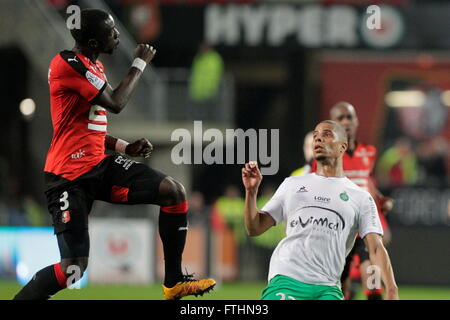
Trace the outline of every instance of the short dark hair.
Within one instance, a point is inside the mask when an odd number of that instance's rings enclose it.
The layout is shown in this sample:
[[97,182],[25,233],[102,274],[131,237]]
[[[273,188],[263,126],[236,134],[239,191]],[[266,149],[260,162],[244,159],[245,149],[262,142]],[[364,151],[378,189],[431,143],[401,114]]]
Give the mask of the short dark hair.
[[98,9],[83,9],[80,13],[80,28],[72,28],[70,31],[72,36],[78,44],[87,45],[90,39],[97,39],[100,31],[102,22],[108,19],[110,15],[108,12]]
[[334,121],[330,120],[323,120],[325,121],[321,121],[321,123],[325,123],[333,125],[334,131],[337,134],[339,141],[347,143],[348,141],[348,136],[346,132],[342,126],[338,123]]

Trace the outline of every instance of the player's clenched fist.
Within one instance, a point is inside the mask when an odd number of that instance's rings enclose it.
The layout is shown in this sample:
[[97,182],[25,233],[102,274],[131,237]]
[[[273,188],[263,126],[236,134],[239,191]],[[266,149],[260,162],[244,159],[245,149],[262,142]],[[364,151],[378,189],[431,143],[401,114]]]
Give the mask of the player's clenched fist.
[[147,44],[140,44],[136,47],[134,55],[135,58],[139,58],[143,60],[147,63],[149,63],[154,57],[156,53],[156,49],[155,49],[151,46]]
[[244,168],[242,168],[242,179],[244,186],[247,191],[257,191],[258,188],[263,178],[256,161],[251,161],[248,163],[246,163]]
[[144,138],[140,139],[127,145],[125,151],[125,153],[129,156],[136,157],[141,156],[145,158],[149,157],[153,149],[153,145],[150,142],[150,141]]

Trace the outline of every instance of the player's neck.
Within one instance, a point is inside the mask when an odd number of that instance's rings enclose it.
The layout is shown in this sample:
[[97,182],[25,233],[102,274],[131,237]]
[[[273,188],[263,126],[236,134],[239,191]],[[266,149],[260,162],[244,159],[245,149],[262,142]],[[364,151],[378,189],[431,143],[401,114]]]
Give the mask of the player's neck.
[[330,159],[330,158],[319,161],[317,161],[317,169],[316,174],[321,176],[328,177],[345,177],[345,176],[342,163],[342,157],[340,157],[336,159]]
[[357,144],[356,139],[353,138],[352,140],[352,138],[348,140],[348,147],[346,151],[347,153],[352,154],[353,154],[353,153],[356,148]]
[[81,47],[76,45],[73,49],[72,51],[76,53],[81,53],[93,62],[95,62],[97,59],[99,55],[99,53],[98,52],[94,52],[91,50],[87,48]]

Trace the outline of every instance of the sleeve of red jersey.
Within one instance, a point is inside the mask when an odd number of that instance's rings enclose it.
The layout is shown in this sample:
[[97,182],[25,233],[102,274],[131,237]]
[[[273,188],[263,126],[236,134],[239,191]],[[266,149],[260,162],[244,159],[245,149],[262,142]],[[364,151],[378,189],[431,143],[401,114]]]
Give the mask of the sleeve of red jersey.
[[58,71],[57,77],[60,82],[60,85],[65,88],[73,91],[79,94],[88,101],[92,101],[96,97],[103,92],[107,84],[105,80],[100,77],[86,68],[84,75],[77,71],[64,61],[61,61]]

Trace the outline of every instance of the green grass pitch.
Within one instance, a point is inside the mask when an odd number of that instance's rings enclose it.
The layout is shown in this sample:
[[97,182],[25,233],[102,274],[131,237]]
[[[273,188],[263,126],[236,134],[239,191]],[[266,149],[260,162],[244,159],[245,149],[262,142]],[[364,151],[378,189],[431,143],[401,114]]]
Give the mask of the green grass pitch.
[[[88,285],[86,288],[78,289],[65,290],[57,294],[53,299],[58,300],[163,300],[162,291],[160,283],[146,286],[106,285]],[[265,282],[235,282],[233,283],[224,283],[218,286],[211,292],[201,297],[187,297],[182,300],[259,300],[261,292],[265,285]],[[410,300],[450,300],[450,288],[446,287],[433,287],[403,286],[399,285],[399,294],[401,299]],[[9,300],[17,293],[21,286],[13,281],[0,281],[0,300]],[[363,299],[362,295],[358,295],[358,299]]]

